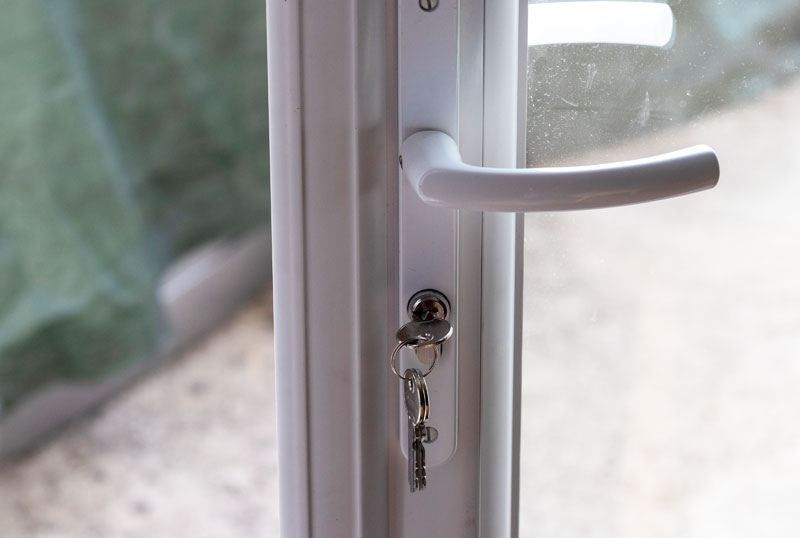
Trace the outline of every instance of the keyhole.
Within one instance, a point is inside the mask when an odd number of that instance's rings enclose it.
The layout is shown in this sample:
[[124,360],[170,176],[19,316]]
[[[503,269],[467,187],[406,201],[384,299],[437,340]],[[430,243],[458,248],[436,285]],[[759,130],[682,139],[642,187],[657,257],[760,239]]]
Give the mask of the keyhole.
[[438,7],[439,0],[419,0],[420,7],[423,11],[430,12],[434,10]]

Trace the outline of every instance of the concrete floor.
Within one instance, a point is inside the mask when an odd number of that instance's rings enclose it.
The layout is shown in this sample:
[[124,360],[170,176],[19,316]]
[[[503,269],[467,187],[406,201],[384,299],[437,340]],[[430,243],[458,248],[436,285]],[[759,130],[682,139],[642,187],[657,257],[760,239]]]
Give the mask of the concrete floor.
[[[800,85],[793,85],[751,105],[624,148],[626,153],[640,156],[698,141],[714,145],[723,163],[722,181],[715,191],[644,206],[583,213],[531,216],[526,222],[526,253],[521,501],[521,536],[534,538],[792,538],[800,536],[800,262],[800,106]],[[276,475],[271,320],[266,296],[187,354],[27,458],[0,470],[0,535],[4,538],[277,537]]]
[[100,412],[79,422],[48,445],[15,464],[0,468],[0,538],[269,538],[278,536],[277,475],[271,297],[263,296],[203,342],[103,408]]

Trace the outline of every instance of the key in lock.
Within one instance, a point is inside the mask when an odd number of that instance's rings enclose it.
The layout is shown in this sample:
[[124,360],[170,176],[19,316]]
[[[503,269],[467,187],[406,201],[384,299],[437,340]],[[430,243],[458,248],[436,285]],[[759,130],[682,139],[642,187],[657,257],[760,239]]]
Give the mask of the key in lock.
[[[412,322],[427,322],[437,320],[446,320],[450,311],[450,304],[445,295],[436,290],[428,289],[415,293],[410,299],[407,306],[407,313]],[[412,346],[418,359],[423,364],[430,366],[436,361],[441,353],[441,343],[449,339],[449,335],[437,344]],[[419,327],[408,324],[397,331],[397,338],[406,337],[421,329]]]
[[[424,444],[435,442],[438,437],[438,430],[426,423],[429,417],[430,403],[427,385],[425,378],[432,373],[441,354],[442,345],[453,335],[453,326],[445,319],[450,305],[442,294],[433,290],[423,290],[412,297],[408,304],[407,310],[411,320],[396,331],[397,344],[391,355],[390,361],[392,370],[403,382],[404,405],[407,416],[407,439],[408,475],[409,485],[412,492],[423,490],[427,483],[426,449]],[[421,363],[428,363],[428,368],[424,373],[416,368],[406,368],[403,376],[399,372],[397,363],[400,351],[406,347],[413,349]]]

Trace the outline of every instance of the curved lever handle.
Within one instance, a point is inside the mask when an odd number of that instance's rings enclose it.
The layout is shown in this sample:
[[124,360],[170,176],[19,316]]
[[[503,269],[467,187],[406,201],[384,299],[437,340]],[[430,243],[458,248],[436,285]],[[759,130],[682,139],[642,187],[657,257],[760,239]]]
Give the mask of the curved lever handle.
[[657,200],[709,189],[716,185],[719,177],[719,163],[712,148],[700,145],[644,159],[588,166],[518,169],[483,168],[462,163],[456,142],[445,133],[438,131],[420,131],[407,138],[401,148],[403,171],[422,201],[435,206],[486,211],[531,212],[603,208]]

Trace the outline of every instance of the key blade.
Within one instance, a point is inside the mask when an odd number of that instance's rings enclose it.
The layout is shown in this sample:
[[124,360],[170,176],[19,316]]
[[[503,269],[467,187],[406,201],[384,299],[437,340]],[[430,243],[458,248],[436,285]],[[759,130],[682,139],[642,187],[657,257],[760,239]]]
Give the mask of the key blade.
[[416,449],[416,466],[415,464],[416,472],[416,479],[417,487],[420,491],[425,488],[427,483],[426,478],[425,455],[425,449],[419,436],[415,441]]
[[417,465],[416,456],[416,450],[414,446],[415,436],[415,428],[409,419],[408,426],[408,442],[407,446],[408,466],[408,479],[410,490],[412,493],[416,491],[416,484],[417,480],[416,475],[416,469]]

